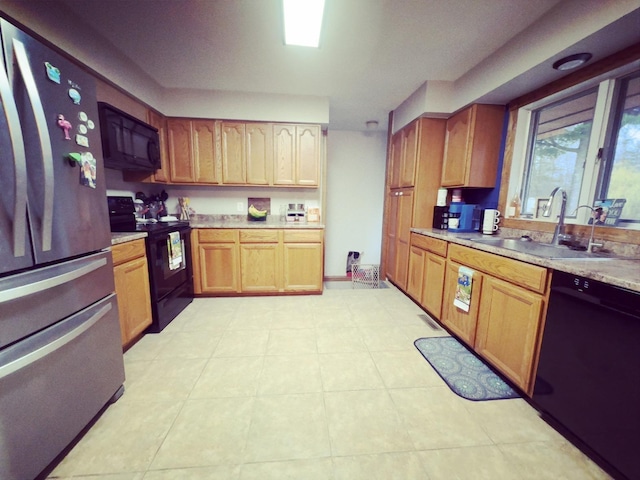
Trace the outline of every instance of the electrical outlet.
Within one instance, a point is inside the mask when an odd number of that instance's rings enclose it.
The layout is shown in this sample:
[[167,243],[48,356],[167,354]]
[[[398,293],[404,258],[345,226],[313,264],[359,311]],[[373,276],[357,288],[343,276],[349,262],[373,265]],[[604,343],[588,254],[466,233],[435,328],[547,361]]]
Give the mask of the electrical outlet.
[[244,210],[244,206],[243,202],[237,202],[237,211],[239,212],[243,212]]

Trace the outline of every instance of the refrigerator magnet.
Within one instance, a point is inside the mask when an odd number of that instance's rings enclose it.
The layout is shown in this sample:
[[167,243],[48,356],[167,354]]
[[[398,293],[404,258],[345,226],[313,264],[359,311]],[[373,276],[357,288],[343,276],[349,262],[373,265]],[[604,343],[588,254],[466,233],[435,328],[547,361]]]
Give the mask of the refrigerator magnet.
[[77,145],[87,148],[89,147],[89,139],[85,135],[77,134],[76,133],[75,140]]
[[81,156],[80,183],[82,185],[91,188],[96,188],[96,160],[94,156],[89,152],[84,152]]
[[79,105],[81,100],[81,96],[79,92],[79,91],[74,88],[69,88],[68,93],[69,97],[71,98],[74,104]]
[[88,131],[87,126],[83,124],[79,124],[77,129],[80,134],[85,135]]
[[83,111],[80,111],[78,114],[78,119],[82,122],[87,122],[88,118],[87,114]]
[[70,131],[72,127],[71,123],[67,120],[65,119],[64,115],[60,114],[58,114],[57,119],[57,125],[63,130],[64,134],[64,139],[67,140],[71,140],[71,137],[69,135],[69,131]]
[[87,119],[87,125],[88,129],[93,130],[95,127],[95,125],[93,121],[89,119],[88,121]]
[[61,76],[60,71],[59,69],[48,62],[44,62],[46,72],[48,79],[55,83],[60,84],[61,82]]

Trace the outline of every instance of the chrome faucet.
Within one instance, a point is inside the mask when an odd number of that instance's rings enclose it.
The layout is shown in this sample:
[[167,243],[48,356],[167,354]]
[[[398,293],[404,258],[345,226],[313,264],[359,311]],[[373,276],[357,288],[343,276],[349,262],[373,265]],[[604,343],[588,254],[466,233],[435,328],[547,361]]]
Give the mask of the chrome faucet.
[[551,242],[552,245],[560,245],[561,241],[571,240],[570,235],[565,234],[565,225],[564,220],[565,220],[567,196],[565,190],[560,187],[556,187],[551,193],[542,215],[546,218],[550,216],[551,211],[555,197],[559,191],[562,195],[562,201],[560,211],[558,218],[558,222],[555,228],[553,238]]
[[597,216],[594,216],[593,213],[597,212],[596,209],[588,205],[579,205],[574,212],[574,215],[581,208],[587,208],[591,210],[592,214],[592,221],[591,230],[590,236],[588,240],[587,252],[594,253],[593,248],[596,247],[600,248],[604,246],[604,243],[594,242],[594,231],[597,221]]

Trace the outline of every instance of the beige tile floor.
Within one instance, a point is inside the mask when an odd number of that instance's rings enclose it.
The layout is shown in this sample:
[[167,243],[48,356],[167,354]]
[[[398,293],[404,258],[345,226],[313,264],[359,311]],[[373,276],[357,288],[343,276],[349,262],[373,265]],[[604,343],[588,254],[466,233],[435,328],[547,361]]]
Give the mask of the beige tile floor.
[[145,336],[125,354],[126,392],[118,402],[109,407],[89,431],[51,473],[50,478],[97,480],[167,480],[332,479],[336,480],[383,479],[492,479],[603,479],[610,478],[545,423],[523,399],[477,402],[467,401],[453,394],[412,345],[415,338],[447,334],[441,330],[433,330],[417,315],[424,313],[394,287],[377,290],[328,289],[320,296],[197,299],[160,334]]

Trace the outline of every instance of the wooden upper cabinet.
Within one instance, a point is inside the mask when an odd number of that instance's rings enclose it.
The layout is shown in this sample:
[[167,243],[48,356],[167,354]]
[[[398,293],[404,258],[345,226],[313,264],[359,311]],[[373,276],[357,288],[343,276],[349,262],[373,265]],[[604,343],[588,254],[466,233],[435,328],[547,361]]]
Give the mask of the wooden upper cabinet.
[[169,155],[169,175],[171,183],[194,183],[196,176],[193,153],[191,127],[191,121],[187,119],[171,118],[167,120],[168,145]]
[[415,185],[415,174],[418,152],[418,122],[416,121],[403,129],[403,151],[404,149],[401,167],[400,187],[410,187]]
[[296,136],[295,125],[286,125],[280,124],[274,126],[274,176],[273,181],[274,185],[295,185],[295,160]]
[[399,188],[401,184],[400,177],[401,179],[402,159],[402,148],[404,137],[401,130],[392,136],[390,157],[389,176],[389,188]]
[[276,124],[274,128],[274,155],[273,170],[274,176],[273,185],[286,185],[317,186],[319,182],[319,169],[321,154],[321,130],[319,125],[296,125]]
[[246,164],[245,141],[245,122],[233,122],[223,121],[221,127],[221,143],[222,165],[222,183],[227,184],[242,184],[246,183]]
[[415,185],[415,181],[416,167],[418,159],[418,130],[419,124],[416,120],[393,135],[392,139],[390,169],[389,187],[394,188],[411,187]]
[[321,130],[319,125],[298,125],[296,128],[296,142],[297,146],[296,153],[296,184],[303,186],[317,186],[319,183],[319,168],[321,152]]
[[165,117],[149,109],[148,116],[148,123],[158,129],[159,141],[159,146],[161,161],[161,168],[157,169],[153,175],[153,181],[162,183],[166,183],[168,180],[168,156],[169,158],[167,140],[167,122]]
[[271,181],[273,166],[273,125],[269,123],[247,123],[245,129],[246,151],[246,183],[253,185],[269,185]]
[[216,149],[217,134],[215,121],[209,120],[192,120],[192,126],[193,146],[195,170],[196,175],[194,180],[198,183],[220,183],[217,172]]
[[495,187],[505,109],[504,106],[475,104],[448,118],[446,126],[446,136],[442,177],[442,186],[449,187]]

